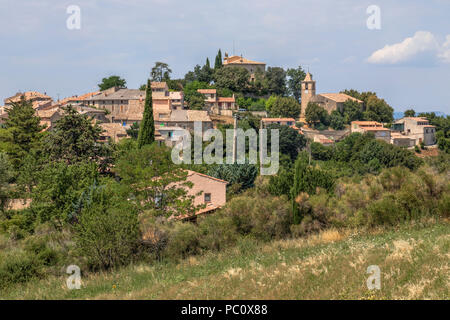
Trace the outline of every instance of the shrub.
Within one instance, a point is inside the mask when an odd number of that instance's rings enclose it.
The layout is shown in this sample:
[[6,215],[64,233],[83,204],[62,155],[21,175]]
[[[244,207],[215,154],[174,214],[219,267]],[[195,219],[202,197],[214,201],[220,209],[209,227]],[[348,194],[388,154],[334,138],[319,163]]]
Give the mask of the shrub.
[[202,249],[210,250],[219,251],[234,244],[238,241],[238,234],[235,227],[232,222],[231,218],[223,215],[222,213],[218,212],[218,213],[201,218],[198,225],[201,233],[200,244]]
[[286,197],[267,197],[263,199],[254,198],[254,197],[241,196],[232,199],[223,210],[223,214],[231,219],[237,233],[244,235],[249,235],[257,239],[267,241],[273,239],[280,239],[289,235],[289,230],[292,219],[288,201]]
[[41,267],[40,263],[36,260],[34,256],[26,253],[22,251],[15,251],[1,257],[0,268],[0,288],[5,288],[12,285],[19,283],[24,283],[34,278],[41,276]]
[[134,206],[130,202],[123,198],[123,190],[119,188],[110,188],[112,189],[101,190],[93,196],[92,203],[84,208],[81,212],[78,222],[74,227],[76,244],[79,251],[87,260],[88,266],[93,269],[106,269],[127,264],[133,260],[136,256],[137,250],[141,241],[141,236],[137,211]]
[[190,255],[198,254],[201,252],[200,243],[200,232],[199,228],[195,225],[191,223],[179,222],[175,222],[170,229],[167,246],[164,251],[164,256],[168,258],[177,260],[181,258],[183,259]]

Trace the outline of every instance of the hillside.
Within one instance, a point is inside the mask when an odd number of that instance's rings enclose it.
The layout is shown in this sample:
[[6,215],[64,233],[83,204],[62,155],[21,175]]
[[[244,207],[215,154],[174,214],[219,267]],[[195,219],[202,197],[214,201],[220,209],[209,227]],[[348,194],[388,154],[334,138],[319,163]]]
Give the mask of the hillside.
[[[381,231],[369,234],[340,233],[336,231],[327,231],[307,239],[285,240],[262,245],[249,240],[243,241],[234,249],[200,257],[191,257],[178,264],[161,264],[132,266],[116,272],[90,275],[83,279],[83,289],[71,291],[65,287],[66,276],[31,282],[0,294],[1,298],[26,299],[194,299],[449,299],[449,267],[450,223],[446,221],[437,224],[419,225],[404,227],[394,231]],[[366,272],[368,265],[378,265],[381,270],[381,291],[369,291],[366,286],[366,280],[369,276]]]

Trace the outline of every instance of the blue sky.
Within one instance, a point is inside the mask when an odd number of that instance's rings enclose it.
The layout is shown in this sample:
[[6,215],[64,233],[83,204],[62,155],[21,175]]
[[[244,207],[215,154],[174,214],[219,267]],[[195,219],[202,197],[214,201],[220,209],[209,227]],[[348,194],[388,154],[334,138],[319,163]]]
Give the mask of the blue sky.
[[[0,0],[0,100],[12,95],[18,91],[31,90],[45,92],[55,98],[95,91],[102,77],[116,74],[126,78],[129,88],[136,88],[145,82],[155,61],[166,61],[173,71],[172,77],[181,77],[197,64],[203,64],[207,56],[213,62],[218,49],[231,54],[235,42],[235,53],[251,59],[266,62],[268,66],[295,67],[299,65],[309,69],[317,82],[317,93],[336,92],[348,88],[366,91],[375,91],[398,111],[413,107],[419,111],[435,110],[450,113],[450,0],[401,0],[397,1],[331,0],[269,0],[194,0],[190,1],[172,0],[26,0]],[[81,8],[81,30],[70,30],[66,28],[67,8],[72,4]],[[371,4],[380,7],[381,30],[369,30],[365,24],[369,16],[365,11]]]

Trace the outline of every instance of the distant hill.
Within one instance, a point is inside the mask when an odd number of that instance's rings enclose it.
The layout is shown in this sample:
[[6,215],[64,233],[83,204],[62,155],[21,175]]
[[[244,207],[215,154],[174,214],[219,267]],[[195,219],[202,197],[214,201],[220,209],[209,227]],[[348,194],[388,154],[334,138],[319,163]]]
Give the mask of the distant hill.
[[[395,120],[402,118],[404,116],[404,112],[402,111],[397,111],[393,113],[394,119]],[[438,116],[445,116],[447,115],[443,112],[439,111],[426,111],[430,113],[433,112]],[[418,111],[416,112],[417,114],[421,112],[423,111]]]

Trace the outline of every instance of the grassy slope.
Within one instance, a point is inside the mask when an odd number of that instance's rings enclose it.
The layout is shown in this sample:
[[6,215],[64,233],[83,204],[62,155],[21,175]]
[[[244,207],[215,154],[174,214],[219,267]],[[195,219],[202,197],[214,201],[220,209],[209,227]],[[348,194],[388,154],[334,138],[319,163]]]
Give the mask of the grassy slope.
[[[200,257],[192,257],[178,264],[161,264],[132,266],[116,272],[84,276],[82,289],[70,291],[65,286],[65,276],[37,281],[14,288],[8,292],[0,293],[1,298],[54,299],[86,298],[91,299],[386,299],[449,299],[450,223],[444,222],[426,227],[405,227],[399,230],[369,235],[344,235],[334,231],[328,231],[305,240],[286,240],[263,245],[248,241],[241,242],[238,247],[218,254],[210,254]],[[378,265],[381,270],[381,291],[369,291],[366,286],[366,270],[369,265]]]

